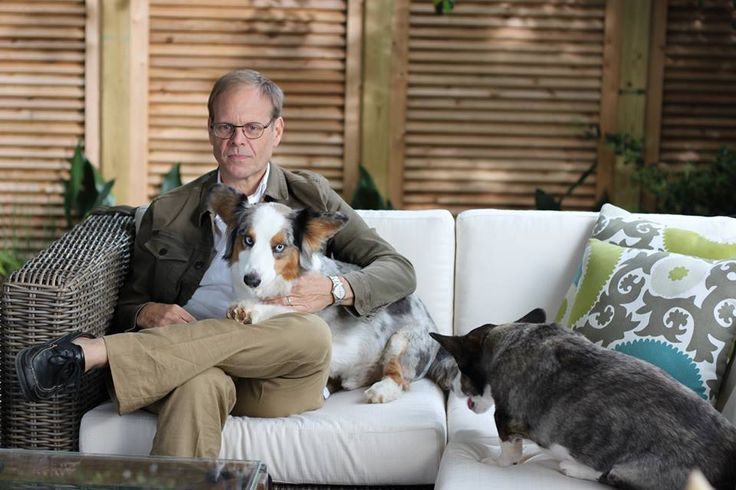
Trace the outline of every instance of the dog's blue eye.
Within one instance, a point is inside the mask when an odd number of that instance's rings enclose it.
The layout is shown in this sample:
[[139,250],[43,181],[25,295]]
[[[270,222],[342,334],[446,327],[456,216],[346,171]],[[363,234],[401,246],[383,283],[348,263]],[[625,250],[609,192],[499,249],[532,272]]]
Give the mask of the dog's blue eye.
[[244,239],[244,243],[248,246],[252,246],[254,245],[254,241],[252,237],[248,236],[245,236]]
[[274,247],[274,251],[277,253],[282,253],[285,249],[286,248],[285,244],[281,243],[279,244],[278,244]]

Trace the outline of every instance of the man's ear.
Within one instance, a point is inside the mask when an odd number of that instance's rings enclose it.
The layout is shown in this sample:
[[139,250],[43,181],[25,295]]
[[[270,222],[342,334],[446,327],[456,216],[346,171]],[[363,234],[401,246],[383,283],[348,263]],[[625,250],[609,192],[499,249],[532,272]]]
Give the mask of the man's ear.
[[303,256],[308,257],[322,250],[328,240],[334,236],[345,224],[348,220],[346,216],[338,212],[317,212],[307,208],[297,212],[295,219],[296,220],[297,240]]
[[208,196],[208,208],[213,212],[220,216],[226,224],[229,230],[236,228],[237,220],[237,212],[248,207],[247,197],[240,192],[224,184],[216,184],[210,188]]

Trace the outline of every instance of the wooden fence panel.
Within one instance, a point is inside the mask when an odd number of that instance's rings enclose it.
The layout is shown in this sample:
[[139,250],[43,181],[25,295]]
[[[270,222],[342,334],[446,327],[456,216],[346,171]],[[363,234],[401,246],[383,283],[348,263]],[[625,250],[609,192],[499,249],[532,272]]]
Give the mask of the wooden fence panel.
[[[229,70],[240,67],[256,69],[277,82],[285,92],[285,136],[274,154],[274,161],[288,168],[312,169],[327,177],[336,190],[342,191],[346,166],[351,166],[350,175],[354,177],[357,164],[357,115],[346,114],[345,107],[356,104],[358,80],[349,80],[345,73],[361,74],[347,66],[347,53],[361,41],[348,33],[349,16],[360,16],[360,12],[348,12],[347,2],[340,0],[311,0],[295,2],[218,1],[215,6],[210,1],[151,0],[150,11],[149,137],[148,194],[157,195],[163,175],[177,162],[181,162],[183,178],[186,182],[216,166],[207,137],[207,98],[214,80]],[[359,23],[351,22],[351,28],[359,27]],[[359,50],[350,56],[361,56]]]
[[[599,122],[603,60],[605,0],[541,1],[461,0],[450,14],[439,16],[433,13],[431,1],[412,0],[409,33],[409,70],[404,183],[404,206],[410,208],[441,207],[456,211],[472,207],[533,207],[535,187],[554,194],[562,194],[596,159],[596,142],[583,136]],[[595,202],[596,182],[593,175],[563,202],[564,208],[591,208]]]
[[669,0],[667,18],[659,155],[658,160],[675,168],[689,161],[696,164],[712,160],[715,151],[723,146],[736,150],[736,5],[730,0],[697,1],[691,0]]
[[85,32],[87,26],[85,0],[28,1],[2,1],[0,5],[0,249],[14,249],[24,255],[37,251],[62,232],[64,226],[61,178],[68,177],[68,160],[76,144],[85,138]]

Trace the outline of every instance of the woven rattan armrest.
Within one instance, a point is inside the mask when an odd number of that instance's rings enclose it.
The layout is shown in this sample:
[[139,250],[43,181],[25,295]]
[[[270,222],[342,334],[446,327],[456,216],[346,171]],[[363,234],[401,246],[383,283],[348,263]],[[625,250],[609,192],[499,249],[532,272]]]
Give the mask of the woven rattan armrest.
[[10,447],[78,450],[79,424],[82,415],[107,397],[103,372],[98,370],[84,375],[80,391],[69,389],[44,402],[26,402],[18,385],[14,363],[15,355],[23,348],[79,330],[101,335],[109,330],[119,290],[128,272],[134,237],[133,216],[129,208],[112,209],[91,216],[55,241],[11,275],[3,285],[0,303],[0,378],[2,438],[3,446]]

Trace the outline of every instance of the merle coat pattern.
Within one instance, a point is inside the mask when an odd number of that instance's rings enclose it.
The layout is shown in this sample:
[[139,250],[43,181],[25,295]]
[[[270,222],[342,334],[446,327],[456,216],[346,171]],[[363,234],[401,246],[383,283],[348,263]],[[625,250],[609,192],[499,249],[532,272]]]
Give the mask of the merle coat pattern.
[[[285,306],[261,303],[261,299],[288,295],[293,280],[306,271],[318,271],[326,275],[342,275],[360,267],[326,257],[323,252],[326,243],[345,224],[346,218],[340,213],[318,212],[308,209],[296,210],[279,203],[263,203],[251,206],[244,195],[226,185],[215,185],[209,194],[209,207],[226,222],[229,235],[228,246],[224,258],[230,262],[235,297],[227,316],[245,323],[258,323],[275,315],[293,310]],[[366,398],[373,403],[389,402],[399,397],[411,382],[428,374],[447,390],[458,369],[451,357],[445,351],[438,357],[439,345],[427,334],[437,329],[425,306],[416,295],[412,294],[366,317],[353,316],[345,307],[328,307],[317,314],[326,321],[331,330],[333,347],[330,368],[330,391],[340,388],[353,389],[371,385],[365,392]]]

